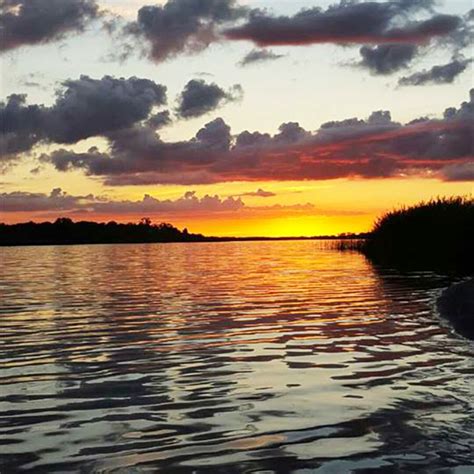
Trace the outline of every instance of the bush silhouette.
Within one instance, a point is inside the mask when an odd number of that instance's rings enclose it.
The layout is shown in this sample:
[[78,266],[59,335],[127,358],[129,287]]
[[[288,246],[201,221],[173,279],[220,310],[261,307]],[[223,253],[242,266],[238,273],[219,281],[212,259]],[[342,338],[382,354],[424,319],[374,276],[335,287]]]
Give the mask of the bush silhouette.
[[470,197],[455,197],[451,198],[438,198],[409,207],[405,207],[386,213],[375,222],[373,229],[367,240],[340,245],[341,250],[352,249],[361,251],[374,263],[410,269],[434,269],[465,272],[470,273],[474,272],[474,200]]

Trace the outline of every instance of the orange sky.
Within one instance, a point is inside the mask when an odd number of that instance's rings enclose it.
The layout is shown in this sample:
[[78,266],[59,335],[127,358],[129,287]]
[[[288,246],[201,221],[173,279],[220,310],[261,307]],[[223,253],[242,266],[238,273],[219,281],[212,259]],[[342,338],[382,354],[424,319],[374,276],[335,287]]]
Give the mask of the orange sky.
[[[385,211],[403,205],[409,205],[432,197],[474,194],[474,184],[469,182],[442,182],[435,179],[406,178],[402,179],[344,179],[316,181],[248,183],[227,183],[193,187],[197,195],[216,194],[222,197],[241,194],[260,188],[273,192],[275,196],[267,198],[243,197],[245,207],[236,211],[159,213],[149,215],[154,222],[169,222],[180,228],[186,227],[191,232],[217,236],[298,236],[331,235],[346,232],[362,232],[370,230],[375,218]],[[81,219],[103,221],[114,220],[122,222],[137,221],[144,216],[140,214],[93,214],[59,211],[52,213],[0,213],[0,222],[20,222],[30,220],[50,220],[60,216],[68,216],[75,220]],[[107,195],[115,199],[140,200],[144,193],[175,200],[190,188],[181,186],[143,186],[107,189],[114,193]],[[47,193],[50,189],[47,184],[41,191]],[[311,206],[294,207],[308,202]]]
[[[0,156],[0,222],[44,221],[63,217],[101,221],[135,222],[146,215],[156,223],[167,222],[192,232],[218,236],[312,236],[367,231],[382,212],[439,196],[474,195],[474,159],[472,145],[472,116],[474,112],[473,63],[468,61],[470,47],[450,41],[463,35],[435,38],[424,48],[413,38],[414,56],[388,70],[370,67],[362,54],[367,38],[363,35],[351,45],[337,39],[302,46],[275,44],[266,52],[268,60],[243,67],[243,60],[259,45],[253,41],[232,41],[219,35],[197,49],[195,34],[174,38],[180,33],[169,30],[169,39],[174,47],[168,56],[154,57],[153,45],[167,47],[161,30],[140,39],[140,47],[127,52],[119,42],[131,38],[119,28],[113,36],[100,19],[87,20],[84,27],[34,41],[15,27],[18,38],[2,53],[0,112],[9,108],[15,118],[5,125],[5,149],[11,139],[11,155]],[[323,16],[331,0],[276,2],[272,0],[239,0],[230,4],[260,7],[265,3],[271,18],[286,17],[298,26],[298,10],[319,7]],[[457,76],[404,87],[400,79],[428,71],[442,71],[464,52],[467,61]],[[179,112],[189,84],[204,82],[198,98],[205,99],[213,89],[224,95],[193,115]],[[98,0],[99,7],[112,9],[114,21],[139,21],[138,9],[148,3],[144,0]],[[436,9],[422,8],[419,17],[427,20],[435,14],[456,15],[461,29],[472,4],[467,0],[437,2]],[[404,14],[393,19],[411,29],[412,13],[407,2],[399,2]],[[386,8],[390,18],[395,4],[386,0],[366,5]],[[42,110],[42,120],[29,131],[27,117],[33,112],[31,124],[36,124],[34,110]],[[167,111],[169,123],[154,126],[152,118]],[[173,4],[173,12],[186,1],[154,0],[156,5]],[[374,41],[371,55],[383,54],[385,42]],[[340,14],[351,14],[352,2],[340,2]],[[59,151],[73,157],[58,164],[53,156]],[[72,206],[49,200],[53,190]],[[144,195],[151,196],[153,212],[145,211]],[[198,202],[180,202],[191,192]],[[378,60],[395,60],[397,55],[387,54]],[[206,196],[218,203],[207,207]],[[163,99],[157,89],[166,90]]]

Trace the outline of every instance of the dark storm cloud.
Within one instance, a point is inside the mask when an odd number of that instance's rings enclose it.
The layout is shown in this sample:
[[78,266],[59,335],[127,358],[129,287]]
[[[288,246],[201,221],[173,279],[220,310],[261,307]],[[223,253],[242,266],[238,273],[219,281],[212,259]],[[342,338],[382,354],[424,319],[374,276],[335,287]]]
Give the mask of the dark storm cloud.
[[277,54],[269,50],[263,49],[253,49],[238,63],[242,66],[247,66],[255,64],[264,62],[273,61],[284,57],[284,55]]
[[82,31],[87,23],[98,16],[98,7],[95,0],[2,0],[0,7],[0,51],[6,51],[23,46],[50,42],[61,38],[69,33]]
[[169,0],[163,5],[144,6],[138,11],[137,20],[127,26],[127,32],[141,42],[144,38],[149,44],[148,54],[154,61],[162,61],[181,53],[189,53],[201,51],[217,39],[217,28],[238,19],[246,15],[247,9],[238,5],[235,0]]
[[428,70],[417,72],[409,76],[403,77],[399,80],[399,85],[406,86],[416,86],[428,84],[447,84],[451,83],[471,65],[473,59],[453,59],[451,62],[444,65],[437,65]]
[[[227,38],[235,40],[249,40],[261,46],[280,45],[296,45],[326,43],[346,44],[385,43],[420,43],[429,41],[433,37],[443,36],[451,33],[461,26],[462,20],[459,16],[439,14],[432,12],[433,1],[426,0],[393,0],[386,2],[354,2],[342,1],[323,10],[317,7],[303,10],[292,16],[273,16],[264,10],[255,10],[251,12],[247,21],[241,25],[228,28],[224,33]],[[416,21],[409,19],[420,10],[432,15],[424,20]]]
[[82,76],[77,80],[64,81],[62,89],[58,91],[55,103],[50,108],[43,105],[26,105],[26,95],[10,95],[6,102],[0,102],[0,125],[1,129],[0,148],[1,154],[6,156],[30,150],[37,142],[74,143],[86,138],[103,135],[117,129],[129,127],[147,118],[155,106],[160,106],[166,104],[166,88],[150,80],[137,78],[117,79],[107,76],[97,81],[87,76]]
[[448,108],[441,119],[418,119],[404,125],[392,120],[388,111],[376,111],[366,119],[353,118],[325,123],[315,132],[310,132],[293,122],[283,124],[275,135],[245,131],[233,137],[229,126],[220,118],[207,124],[190,140],[178,142],[163,141],[151,128],[141,125],[109,134],[110,145],[107,154],[93,149],[85,155],[66,150],[59,150],[43,157],[42,161],[51,162],[58,170],[83,169],[88,175],[101,176],[106,184],[117,185],[165,183],[170,184],[199,184],[234,181],[329,179],[354,176],[363,177],[385,177],[403,175],[409,173],[436,173],[446,166],[471,162],[474,156],[474,89],[468,102],[464,102],[459,108]]
[[201,80],[192,80],[188,82],[179,97],[177,111],[178,115],[183,118],[193,118],[201,116],[213,111],[226,102],[231,102],[240,99],[243,93],[242,89],[240,85],[235,85],[231,90],[226,91],[213,82],[209,84]]
[[374,74],[383,75],[390,74],[408,66],[409,64],[417,54],[418,46],[411,44],[383,44],[372,47],[364,46],[359,50],[362,57],[360,65],[368,69]]

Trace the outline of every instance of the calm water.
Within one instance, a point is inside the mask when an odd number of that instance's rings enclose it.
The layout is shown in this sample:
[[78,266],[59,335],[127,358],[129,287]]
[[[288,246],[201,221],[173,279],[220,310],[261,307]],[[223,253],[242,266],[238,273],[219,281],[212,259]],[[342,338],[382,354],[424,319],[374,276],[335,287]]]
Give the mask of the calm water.
[[0,299],[0,473],[23,471],[41,472],[198,473],[270,472],[327,473],[362,472],[474,472],[474,344],[458,336],[439,320],[433,308],[434,299],[449,282],[443,277],[429,274],[401,276],[393,272],[378,273],[361,255],[324,250],[322,243],[308,241],[197,244],[1,248]]

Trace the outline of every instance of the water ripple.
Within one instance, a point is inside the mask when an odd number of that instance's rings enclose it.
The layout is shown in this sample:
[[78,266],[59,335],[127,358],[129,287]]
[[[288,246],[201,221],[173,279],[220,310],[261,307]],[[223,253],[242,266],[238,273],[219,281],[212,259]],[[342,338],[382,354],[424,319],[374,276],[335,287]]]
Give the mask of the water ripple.
[[405,275],[373,268],[360,254],[334,252],[317,242],[254,242],[215,244],[111,245],[1,249],[0,302],[1,339],[0,344],[0,472],[226,472],[446,472],[455,467],[473,470],[474,420],[474,347],[438,319],[432,302],[449,281],[444,276],[426,273]]

